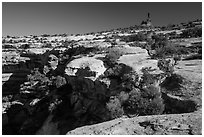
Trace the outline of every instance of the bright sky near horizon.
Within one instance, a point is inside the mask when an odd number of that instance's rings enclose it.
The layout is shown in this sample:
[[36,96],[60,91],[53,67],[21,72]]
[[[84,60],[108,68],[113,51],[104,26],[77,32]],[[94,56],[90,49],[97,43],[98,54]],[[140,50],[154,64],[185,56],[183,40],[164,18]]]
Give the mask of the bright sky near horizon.
[[94,32],[129,26],[138,25],[147,18],[147,14],[149,11],[152,21],[153,25],[159,26],[163,25],[174,24],[190,21],[198,19],[202,19],[202,2],[170,2],[132,2],[134,3],[126,2],[109,3],[107,2],[96,2],[92,3],[88,2],[84,3],[80,2],[75,3],[67,2],[26,2],[2,2],[2,35],[4,36],[8,35],[15,36],[36,35],[45,34],[60,34],[64,33],[73,34],[81,33]]

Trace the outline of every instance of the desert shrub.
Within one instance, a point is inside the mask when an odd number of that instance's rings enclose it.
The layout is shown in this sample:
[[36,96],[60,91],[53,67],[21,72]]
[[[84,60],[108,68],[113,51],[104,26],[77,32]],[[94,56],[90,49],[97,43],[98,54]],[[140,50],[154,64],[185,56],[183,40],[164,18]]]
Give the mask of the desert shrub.
[[176,48],[178,56],[179,55],[184,54],[188,54],[192,51],[188,48],[184,47],[178,45]]
[[143,70],[141,70],[143,74],[140,80],[140,82],[139,85],[140,83],[140,88],[154,84],[155,80],[156,80],[156,76],[152,74],[150,74],[150,68],[145,68],[147,67],[143,68],[141,69]]
[[124,109],[125,113],[131,114],[146,115],[151,115],[162,114],[164,110],[164,106],[163,101],[161,97],[161,94],[158,89],[152,86],[151,86],[144,89],[135,89],[131,91],[129,95],[129,99],[124,103]]
[[190,49],[185,47],[183,47],[179,45],[173,44],[172,43],[170,44],[170,43],[165,46],[160,47],[155,49],[155,53],[154,57],[159,58],[171,57],[175,55],[188,54],[191,52],[194,52]]
[[98,51],[97,47],[89,47],[80,46],[76,47],[70,48],[63,53],[63,57],[64,56],[70,55],[68,56],[70,57],[82,54],[89,54],[90,52],[95,53]]
[[129,94],[123,91],[121,91],[118,96],[119,101],[120,100],[122,106],[124,102],[128,100],[129,96]]
[[[136,85],[129,93],[128,98],[125,102],[124,100],[124,109],[125,113],[141,115],[147,115],[162,114],[164,110],[164,104],[162,99],[161,96],[160,88],[155,86],[155,81],[156,83],[158,79],[157,75],[152,74],[150,73],[151,69],[152,68],[143,68],[142,70],[143,74],[139,82],[139,85]],[[120,97],[121,95],[118,97]],[[126,97],[125,95],[124,97]]]
[[193,28],[187,29],[182,31],[182,35],[181,33],[180,36],[182,38],[197,37],[202,37],[202,28],[195,27]]
[[[118,64],[117,64],[112,67],[108,68],[104,73],[104,76],[110,78],[116,77],[120,78],[121,81],[123,79],[124,81],[134,73],[135,74],[132,67],[126,65],[122,63]],[[128,76],[125,76],[126,75]]]
[[187,48],[177,44],[172,43],[171,44],[168,40],[166,36],[162,35],[153,35],[152,38],[154,41],[153,43],[149,43],[150,45],[148,49],[149,50],[155,50],[155,52],[152,56],[152,58],[164,58],[176,55],[187,54],[190,52],[192,52],[191,49]]
[[186,49],[182,48],[178,45],[170,43],[166,37],[162,35],[154,35],[155,36],[152,36],[153,41],[154,39],[154,43],[151,43],[149,47],[148,46],[148,50],[154,50],[154,51],[153,55],[149,55],[153,58],[165,58],[170,56],[177,55],[184,53],[186,53]]
[[50,88],[53,84],[52,80],[51,80],[43,74],[42,74],[37,70],[39,69],[36,69],[32,71],[30,75],[28,75],[28,81],[23,84],[21,84],[20,93],[22,94],[26,94],[30,96],[37,97],[41,98],[42,97],[48,94],[49,94],[50,90]]
[[58,88],[66,84],[66,79],[64,78],[65,77],[57,76],[54,81],[55,86]]
[[45,75],[40,73],[39,70],[40,69],[35,69],[33,70],[32,70],[30,75],[27,76],[28,81],[32,82],[30,83],[35,83],[33,82],[38,81],[42,83],[49,83],[50,82],[49,78],[45,76]]
[[123,73],[121,77],[122,83],[123,84],[121,84],[123,89],[127,91],[130,91],[135,87],[139,86],[139,77],[137,73],[135,71],[131,70],[129,71],[131,72]]
[[124,105],[124,109],[125,113],[132,114],[140,114],[140,112],[142,112],[144,105],[142,106],[140,105],[144,102],[140,102],[142,101],[141,98],[141,93],[139,89],[135,89],[133,90],[129,93],[129,97],[127,101],[125,101]]
[[155,97],[152,101],[151,99],[151,103],[149,103],[148,108],[145,113],[147,114],[154,115],[158,115],[163,113],[165,108],[165,105],[162,98],[160,97],[156,98]]
[[124,54],[122,50],[119,48],[110,48],[108,51],[107,55],[105,57],[105,63],[109,66],[111,66],[116,63],[116,62],[120,57],[121,56]]
[[160,58],[165,58],[167,56],[171,56],[175,54],[177,54],[178,51],[176,47],[174,46],[168,45],[160,48],[156,48],[155,52],[156,51],[155,57]]
[[84,68],[77,69],[79,70],[77,71],[76,76],[85,77],[87,77],[96,76],[96,72],[89,70],[91,69],[87,66]]
[[147,36],[140,32],[137,34],[127,36],[123,36],[122,35],[121,40],[127,42],[142,41],[146,41],[147,37]]
[[168,76],[172,75],[174,71],[174,66],[173,62],[171,62],[170,58],[169,60],[161,59],[158,61],[157,67],[158,66],[160,70],[161,70]]
[[152,86],[154,85],[149,85],[149,86],[142,89],[143,91],[142,95],[143,95],[144,98],[155,99],[153,98],[158,98],[162,95],[161,94],[158,87]]
[[172,74],[171,76],[166,78],[165,80],[161,85],[161,87],[166,89],[170,91],[177,91],[181,89],[182,87],[183,82],[185,81],[183,77],[177,74]]
[[117,97],[113,97],[113,99],[112,97],[106,105],[107,108],[110,113],[111,120],[112,119],[113,119],[121,117],[124,113],[124,112],[119,99]]
[[163,35],[153,35],[152,38],[155,42],[151,45],[151,49],[155,50],[155,49],[164,47],[168,45],[168,39]]

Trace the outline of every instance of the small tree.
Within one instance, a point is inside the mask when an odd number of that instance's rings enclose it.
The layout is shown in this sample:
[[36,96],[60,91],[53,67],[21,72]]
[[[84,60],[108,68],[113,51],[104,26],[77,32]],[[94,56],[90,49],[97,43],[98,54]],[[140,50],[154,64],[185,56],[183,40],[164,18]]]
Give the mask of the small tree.
[[124,54],[122,50],[119,48],[111,48],[110,50],[109,48],[107,55],[105,57],[105,63],[109,65],[107,66],[111,66],[115,64],[118,58],[119,60],[120,56],[122,56]]

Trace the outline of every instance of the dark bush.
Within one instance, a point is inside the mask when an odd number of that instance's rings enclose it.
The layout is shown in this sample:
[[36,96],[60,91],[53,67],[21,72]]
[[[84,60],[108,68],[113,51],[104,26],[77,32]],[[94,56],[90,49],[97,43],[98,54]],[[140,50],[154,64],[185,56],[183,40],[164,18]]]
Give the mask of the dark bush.
[[124,103],[124,109],[125,113],[130,114],[147,115],[151,115],[162,114],[164,110],[163,98],[162,100],[161,95],[161,94],[157,88],[150,86],[152,87],[148,87],[143,90],[137,89],[132,90],[129,95],[129,99]]
[[66,84],[66,79],[64,78],[65,77],[57,76],[54,82],[55,86],[58,88]]
[[148,48],[149,53],[151,52],[149,51],[155,51],[150,53],[152,54],[149,54],[151,56],[151,58],[162,58],[171,57],[175,55],[185,54],[188,53],[187,49],[182,47],[179,45],[174,44],[169,42],[166,36],[162,35],[155,35],[151,37],[155,41],[148,44],[151,45]]
[[143,74],[140,80],[140,88],[152,85],[155,83],[156,77],[155,75],[151,74],[150,75],[150,70],[152,69],[148,68],[142,68],[142,72]]
[[40,81],[42,83],[49,83],[50,82],[49,78],[45,76],[45,75],[40,73],[38,69],[34,69],[33,72],[32,70],[30,76],[29,74],[27,78],[29,82],[30,81],[32,83],[34,83],[36,81]]
[[166,46],[163,46],[155,49],[155,53],[154,57],[156,58],[160,58],[171,57],[175,55],[189,54],[191,51],[192,53],[191,49],[185,47],[181,47],[183,46],[168,43]]
[[129,94],[123,91],[121,92],[120,93],[118,96],[119,101],[120,100],[122,106],[124,102],[128,100],[129,96]]
[[30,45],[28,44],[23,44],[19,47],[23,49],[29,49],[30,47]]
[[183,82],[185,81],[183,77],[177,74],[172,74],[171,76],[166,78],[165,81],[161,84],[161,88],[162,87],[170,91],[177,91],[181,89],[182,87]]
[[173,74],[174,70],[174,66],[173,62],[171,62],[170,58],[169,60],[161,59],[158,61],[157,67],[158,66],[160,70],[161,70],[166,74],[169,76],[171,76]]
[[120,57],[121,56],[124,54],[122,50],[119,48],[110,48],[108,51],[107,55],[105,57],[105,63],[109,66],[113,66]]
[[202,37],[202,28],[195,27],[193,28],[187,29],[182,31],[182,35],[181,33],[180,36],[182,38],[197,37]]
[[177,54],[177,50],[176,47],[172,46],[164,46],[166,47],[156,48],[155,52],[156,51],[155,57],[158,58],[164,58],[168,56],[173,56],[171,55]]
[[78,69],[77,74],[76,72],[76,76],[85,77],[89,77],[94,76],[95,77],[96,76],[96,72],[89,70],[91,69],[87,66],[88,67]]
[[100,50],[96,47],[89,47],[79,46],[77,47],[70,48],[63,53],[63,55],[64,57],[68,55],[70,56],[68,57],[70,57],[82,54],[86,54],[86,55],[92,52],[93,53],[95,53]]
[[155,42],[151,45],[151,49],[154,50],[158,48],[161,48],[167,46],[169,43],[167,37],[163,35],[153,35],[152,38]]
[[137,34],[127,36],[123,36],[122,35],[121,40],[127,42],[142,41],[146,41],[147,40],[147,36],[140,32]]
[[148,85],[150,86],[143,88],[144,92],[142,93],[144,98],[154,99],[155,98],[159,98],[161,95],[160,91],[159,93],[159,88],[152,85]]
[[107,109],[109,110],[111,119],[113,119],[121,117],[124,113],[124,112],[119,99],[116,97],[112,97],[106,105]]

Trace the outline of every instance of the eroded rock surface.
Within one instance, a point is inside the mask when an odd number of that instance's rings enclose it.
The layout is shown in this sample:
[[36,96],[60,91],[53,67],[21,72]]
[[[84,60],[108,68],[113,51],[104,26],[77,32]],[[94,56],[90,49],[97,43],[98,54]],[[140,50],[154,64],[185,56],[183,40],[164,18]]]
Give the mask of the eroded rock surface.
[[[144,67],[151,67],[153,74],[160,74],[161,72],[157,66],[157,60],[149,59],[146,50],[139,48],[131,48],[135,53],[131,55],[123,55],[119,60],[119,62],[110,67],[105,68],[103,61],[93,57],[86,57],[82,56],[66,64],[65,69],[61,75],[47,75],[47,73],[42,74],[37,71],[29,77],[30,81],[24,82],[20,89],[20,93],[13,100],[19,100],[22,105],[10,106],[15,108],[9,112],[4,114],[4,126],[9,126],[9,130],[14,130],[14,134],[82,134],[114,134],[112,135],[126,134],[201,134],[200,125],[201,111],[187,114],[148,116],[141,116],[133,118],[126,118],[128,117],[133,117],[127,114],[121,118],[110,121],[113,118],[110,111],[121,109],[120,114],[115,116],[114,117],[121,117],[124,113],[122,110],[122,101],[127,101],[130,95],[131,91],[135,90],[137,93],[147,92],[147,96],[149,87],[154,86],[146,82],[146,88],[140,83],[138,74],[143,74],[142,69]],[[187,108],[189,103],[193,103],[185,110],[183,109],[182,113],[191,112],[195,110],[194,106],[195,104],[190,100],[164,93],[162,97],[159,89],[158,93],[158,87],[154,87],[149,90],[155,90],[163,106],[163,98],[166,106],[169,106],[166,104],[176,104],[175,112],[170,105],[170,113],[181,113],[178,111],[184,104]],[[48,72],[57,69],[58,59],[55,55],[50,54],[50,59],[46,63],[48,64],[47,68]],[[151,98],[149,102],[148,97],[142,97],[147,103],[151,104]],[[117,107],[109,109],[107,106],[108,102],[111,105]],[[167,107],[158,114],[167,113]],[[114,100],[117,104],[113,104]],[[138,114],[132,115],[137,116]]]
[[128,55],[124,55],[119,59],[119,63],[123,63],[134,68],[134,69],[138,74],[142,74],[141,69],[145,67],[149,67],[151,68],[153,72],[151,73],[157,74],[161,73],[161,72],[157,66],[157,63],[158,61],[154,59],[150,59],[149,55],[148,54],[146,49],[142,49],[138,47],[131,47],[131,50],[136,52],[135,53],[135,54]]
[[201,119],[202,115],[200,111],[196,111],[198,112],[183,114],[177,114],[161,115],[147,116],[143,116],[131,118],[121,118],[106,122],[94,125],[81,127],[71,131],[66,134],[69,135],[201,135],[202,133],[202,123]]
[[[77,76],[77,73],[79,73],[78,76],[88,77],[89,78],[93,80],[97,79],[101,74],[103,74],[106,69],[104,66],[103,61],[90,57],[84,57],[76,59],[75,59],[68,63],[65,70],[65,74],[72,76]],[[84,71],[83,72],[79,72],[82,71],[82,70],[84,69]],[[96,73],[91,73],[94,72]]]

